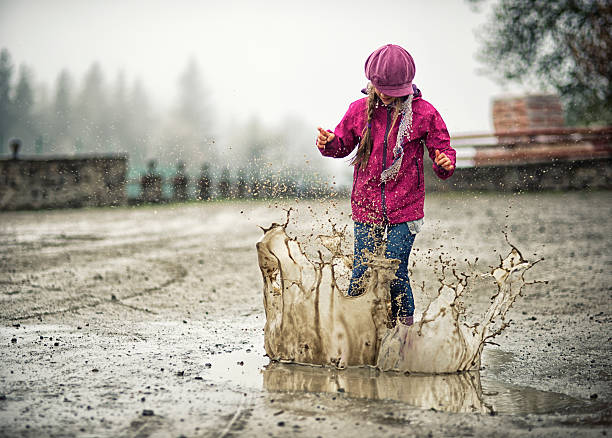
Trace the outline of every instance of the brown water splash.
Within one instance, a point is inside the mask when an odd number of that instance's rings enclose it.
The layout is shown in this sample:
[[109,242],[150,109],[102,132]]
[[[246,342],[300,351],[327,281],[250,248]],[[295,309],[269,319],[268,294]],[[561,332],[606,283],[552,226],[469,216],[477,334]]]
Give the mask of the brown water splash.
[[[308,364],[331,365],[341,368],[357,365],[374,365],[386,327],[389,298],[389,284],[398,265],[397,261],[371,255],[371,274],[364,294],[357,297],[345,296],[338,286],[336,273],[342,265],[346,268],[347,258],[333,251],[327,260],[319,250],[319,260],[310,261],[302,251],[298,242],[288,237],[285,231],[286,225],[273,224],[257,244],[259,263],[264,281],[264,303],[266,316],[265,335],[265,349],[271,360]],[[340,236],[325,238],[328,249],[339,243]]]
[[[385,334],[378,356],[377,367],[383,370],[429,373],[446,373],[479,369],[481,354],[486,342],[500,333],[507,325],[505,315],[520,294],[525,283],[523,273],[533,265],[524,260],[519,250],[513,246],[511,252],[500,261],[500,265],[487,274],[454,274],[455,282],[441,285],[437,298],[432,301],[411,327],[399,324]],[[490,276],[495,279],[498,291],[492,298],[492,302],[481,322],[472,325],[459,320],[464,311],[464,305],[461,298],[470,287],[470,283],[480,276]]]
[[[425,373],[447,373],[479,369],[481,353],[486,342],[501,332],[507,325],[505,315],[520,294],[525,281],[522,274],[533,265],[525,260],[514,245],[508,256],[500,261],[500,265],[487,274],[453,272],[453,281],[442,280],[438,295],[420,315],[415,315],[415,323],[411,326],[389,324],[390,295],[389,286],[399,262],[380,255],[369,254],[365,293],[355,297],[346,296],[338,285],[338,272],[348,273],[353,260],[341,251],[342,234],[335,231],[332,236],[320,236],[320,241],[330,254],[325,256],[322,250],[318,250],[318,260],[310,260],[302,250],[299,243],[286,234],[286,224],[271,224],[257,244],[259,263],[264,282],[264,304],[266,316],[265,335],[265,350],[270,359],[276,361],[320,365],[331,365],[338,367],[372,365],[382,370]],[[477,277],[494,277],[498,290],[481,322],[471,325],[461,321],[464,306],[461,298]]]

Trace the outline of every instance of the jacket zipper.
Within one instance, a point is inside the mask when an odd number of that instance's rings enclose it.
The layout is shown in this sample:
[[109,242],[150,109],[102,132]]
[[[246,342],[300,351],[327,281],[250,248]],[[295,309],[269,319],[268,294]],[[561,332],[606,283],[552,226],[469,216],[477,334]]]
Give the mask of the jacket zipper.
[[[386,168],[387,145],[389,130],[390,130],[391,112],[391,108],[387,108],[387,120],[385,133],[383,146],[382,169],[383,172]],[[388,223],[387,216],[386,200],[385,189],[386,183],[382,181],[381,186],[381,196],[383,216],[383,221]]]
[[418,157],[415,157],[415,163],[417,171],[417,189],[420,189],[421,183],[421,172]]

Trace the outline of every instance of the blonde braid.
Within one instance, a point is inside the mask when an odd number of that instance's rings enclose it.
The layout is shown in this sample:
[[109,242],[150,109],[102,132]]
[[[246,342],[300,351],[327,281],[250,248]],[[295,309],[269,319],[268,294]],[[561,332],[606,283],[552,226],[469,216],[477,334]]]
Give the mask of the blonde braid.
[[378,103],[379,99],[371,83],[367,87],[368,96],[366,108],[367,122],[363,129],[359,146],[355,155],[351,161],[352,165],[356,166],[358,170],[367,168],[370,155],[372,150],[373,142],[371,134],[371,122],[374,115],[374,111]]
[[[373,142],[371,134],[371,121],[374,115],[374,112],[380,100],[373,85],[368,82],[367,89],[368,95],[366,108],[367,122],[362,131],[361,140],[357,151],[350,164],[356,166],[358,170],[367,168],[373,145]],[[403,104],[405,97],[395,98],[392,103],[394,110],[393,120],[390,128],[388,131],[387,136],[390,134],[401,113]]]

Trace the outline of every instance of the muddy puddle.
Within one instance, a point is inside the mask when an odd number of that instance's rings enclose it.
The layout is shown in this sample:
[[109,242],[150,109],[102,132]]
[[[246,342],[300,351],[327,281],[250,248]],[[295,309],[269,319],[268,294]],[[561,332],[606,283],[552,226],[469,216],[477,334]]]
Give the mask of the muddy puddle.
[[[288,210],[286,223],[263,228],[264,234],[257,244],[260,267],[264,281],[264,306],[266,311],[265,352],[273,361],[262,368],[263,388],[269,391],[343,393],[351,397],[379,400],[396,400],[419,408],[450,412],[515,415],[584,412],[602,407],[564,394],[502,383],[493,377],[482,377],[480,371],[511,360],[501,349],[484,352],[484,347],[509,325],[506,315],[526,286],[538,283],[525,281],[524,274],[541,260],[528,261],[505,236],[509,249],[505,257],[500,255],[499,264],[487,272],[476,272],[474,263],[469,274],[456,270],[452,261],[437,260],[441,273],[437,295],[415,319],[415,324],[408,326],[389,320],[390,308],[389,282],[393,278],[398,261],[388,260],[381,254],[368,253],[365,293],[356,297],[347,296],[341,285],[346,284],[353,258],[341,249],[346,246],[346,234],[333,228],[333,235],[319,235],[318,259],[307,255],[301,242],[285,233],[291,216]],[[464,297],[474,279],[491,278],[490,305],[479,320],[468,324],[463,317],[465,309]]]
[[561,393],[542,391],[533,388],[505,383],[495,379],[496,364],[510,360],[512,354],[498,350],[486,350],[482,360],[484,372],[472,371],[459,373],[431,375],[380,371],[372,367],[352,367],[346,369],[276,362],[272,362],[264,356],[265,351],[261,348],[243,350],[216,355],[210,362],[211,366],[207,378],[231,383],[245,389],[295,393],[327,393],[362,399],[399,401],[421,409],[448,412],[512,415],[579,413],[595,412],[603,407],[599,403],[576,398]]

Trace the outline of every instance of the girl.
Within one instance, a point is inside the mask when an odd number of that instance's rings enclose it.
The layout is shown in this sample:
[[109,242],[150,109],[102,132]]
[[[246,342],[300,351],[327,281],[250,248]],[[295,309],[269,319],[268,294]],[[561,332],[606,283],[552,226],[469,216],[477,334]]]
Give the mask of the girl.
[[363,292],[363,277],[367,267],[364,249],[374,253],[382,244],[386,233],[386,257],[401,260],[394,279],[391,284],[391,324],[400,323],[410,326],[413,322],[414,302],[408,274],[408,262],[415,236],[423,225],[424,187],[423,164],[423,147],[427,148],[429,156],[433,161],[433,171],[443,180],[453,175],[456,159],[445,123],[435,108],[421,97],[420,91],[412,82],[415,72],[414,62],[410,54],[400,46],[389,44],[374,51],[365,62],[365,75],[370,82],[364,92],[368,96],[352,103],[341,121],[333,132],[318,128],[317,146],[323,155],[338,158],[347,157],[357,146],[357,150],[351,161],[354,171],[351,201],[355,240],[353,270],[348,294],[354,296]]

